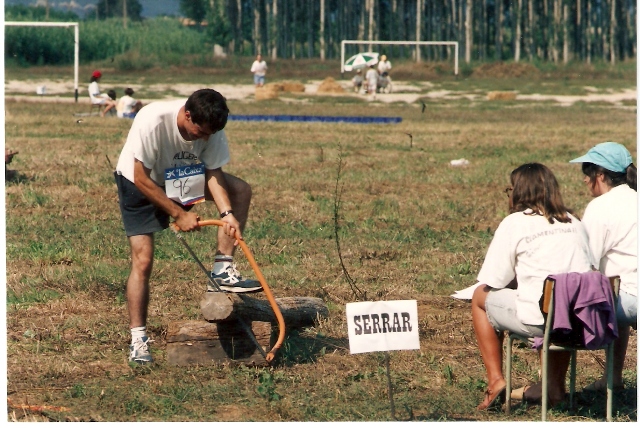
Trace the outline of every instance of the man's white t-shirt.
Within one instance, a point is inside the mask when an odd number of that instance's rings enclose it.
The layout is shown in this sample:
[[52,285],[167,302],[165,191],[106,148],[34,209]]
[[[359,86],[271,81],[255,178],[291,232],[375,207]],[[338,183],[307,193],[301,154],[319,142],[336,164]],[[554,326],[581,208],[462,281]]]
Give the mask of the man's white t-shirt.
[[255,60],[252,65],[251,70],[255,75],[260,76],[265,76],[267,68],[267,65],[265,61],[259,61]]
[[163,186],[165,181],[164,175],[165,169],[203,163],[206,169],[217,169],[228,163],[230,159],[227,139],[224,130],[218,131],[207,140],[200,139],[192,141],[186,141],[180,134],[177,124],[178,111],[185,105],[186,100],[164,101],[151,103],[142,108],[136,115],[119,158],[116,169],[117,173],[122,175],[130,181],[134,183],[134,159],[141,161],[145,167],[151,169],[151,177],[158,185]]
[[392,67],[390,61],[386,60],[388,61],[380,61],[378,64],[378,72],[381,74],[385,73],[383,72],[388,72]]
[[543,284],[546,277],[551,274],[575,272],[586,272],[591,270],[591,258],[586,231],[580,221],[571,215],[572,223],[562,223],[555,221],[551,225],[543,215],[525,215],[527,211],[510,214],[502,221],[496,231],[477,279],[481,283],[497,289],[504,288],[516,277],[518,282],[516,306],[518,319],[524,324],[539,325],[545,323],[539,307],[539,302],[543,292]]
[[620,276],[620,289],[632,295],[637,297],[637,223],[638,215],[637,206],[638,202],[637,193],[627,185],[623,184],[615,187],[609,191],[594,199],[588,204],[583,217],[583,223],[589,238],[589,243],[594,259],[594,265],[607,277]]

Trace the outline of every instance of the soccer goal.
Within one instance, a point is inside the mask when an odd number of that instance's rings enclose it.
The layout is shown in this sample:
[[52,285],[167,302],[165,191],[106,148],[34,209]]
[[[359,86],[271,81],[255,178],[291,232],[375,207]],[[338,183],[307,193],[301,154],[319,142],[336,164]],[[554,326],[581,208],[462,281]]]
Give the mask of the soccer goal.
[[79,66],[79,24],[76,22],[4,22],[4,26],[22,26],[45,27],[74,27],[74,79],[75,97],[75,101],[78,102],[78,88]]
[[422,46],[454,46],[455,50],[454,55],[454,74],[458,76],[458,64],[459,46],[458,42],[452,41],[378,41],[370,40],[366,41],[346,40],[341,41],[341,75],[345,72],[344,66],[345,58],[345,47],[347,44],[354,45],[399,45]]

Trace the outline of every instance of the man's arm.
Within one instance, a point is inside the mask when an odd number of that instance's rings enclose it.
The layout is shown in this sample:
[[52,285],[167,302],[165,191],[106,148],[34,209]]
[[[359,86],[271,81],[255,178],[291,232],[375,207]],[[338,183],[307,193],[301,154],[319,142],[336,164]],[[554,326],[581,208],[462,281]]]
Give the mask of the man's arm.
[[199,229],[198,222],[198,217],[195,213],[191,213],[184,210],[177,204],[167,197],[163,191],[150,177],[151,170],[145,167],[143,163],[137,159],[134,159],[134,183],[139,190],[150,200],[152,204],[166,212],[175,219],[176,224],[181,230],[186,232]]
[[[222,213],[233,209],[230,201],[227,184],[221,167],[213,170],[207,169],[205,171],[206,183],[211,196],[221,214]],[[231,237],[235,237],[236,231],[242,240],[240,224],[232,212],[220,219],[227,224],[223,227],[225,234]]]

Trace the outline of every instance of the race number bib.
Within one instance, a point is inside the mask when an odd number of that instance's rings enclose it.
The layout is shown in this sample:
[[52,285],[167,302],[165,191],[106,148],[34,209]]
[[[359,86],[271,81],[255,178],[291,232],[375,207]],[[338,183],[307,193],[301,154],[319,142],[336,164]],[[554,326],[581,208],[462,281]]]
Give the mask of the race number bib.
[[204,191],[205,187],[205,167],[203,163],[198,164],[166,169],[165,172],[165,187],[167,196],[171,199],[185,206],[188,206],[205,201]]

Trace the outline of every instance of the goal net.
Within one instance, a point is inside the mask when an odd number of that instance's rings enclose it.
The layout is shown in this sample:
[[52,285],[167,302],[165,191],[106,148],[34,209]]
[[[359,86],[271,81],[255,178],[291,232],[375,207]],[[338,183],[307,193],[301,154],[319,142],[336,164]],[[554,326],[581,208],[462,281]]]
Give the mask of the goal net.
[[75,99],[76,103],[78,100],[78,90],[79,48],[79,24],[75,22],[12,22],[8,21],[3,23],[6,26],[21,26],[44,27],[74,27],[74,77]]

